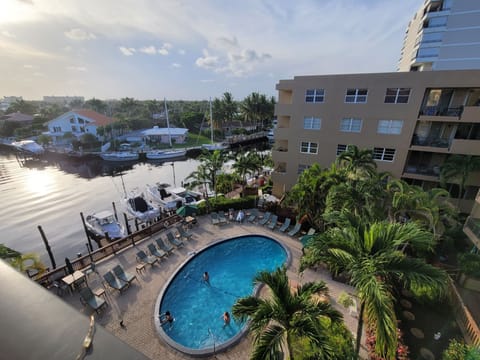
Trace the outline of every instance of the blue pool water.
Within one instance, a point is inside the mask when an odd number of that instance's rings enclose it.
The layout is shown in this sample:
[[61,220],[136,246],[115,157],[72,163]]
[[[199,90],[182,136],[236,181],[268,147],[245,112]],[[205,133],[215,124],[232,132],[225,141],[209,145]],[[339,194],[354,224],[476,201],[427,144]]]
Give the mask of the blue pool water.
[[[261,236],[243,236],[219,243],[210,247],[193,257],[176,275],[165,291],[160,303],[160,314],[170,311],[175,320],[172,326],[164,325],[163,330],[175,342],[187,348],[194,349],[200,349],[211,348],[229,340],[241,331],[244,324],[235,322],[233,316],[229,326],[224,326],[222,315],[226,310],[231,314],[232,306],[238,298],[251,295],[253,290],[253,278],[258,272],[263,270],[272,271],[286,262],[287,254],[284,248],[277,242],[267,237]],[[206,270],[210,275],[210,284],[203,282],[202,275]]]

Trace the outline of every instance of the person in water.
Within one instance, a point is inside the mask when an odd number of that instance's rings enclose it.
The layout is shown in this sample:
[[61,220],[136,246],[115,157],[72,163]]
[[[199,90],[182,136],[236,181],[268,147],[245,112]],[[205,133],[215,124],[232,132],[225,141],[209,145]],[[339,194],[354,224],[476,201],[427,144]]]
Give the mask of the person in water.
[[169,311],[166,311],[165,313],[160,316],[160,321],[161,325],[168,323],[170,324],[170,328],[172,325],[174,320],[173,317]]
[[209,274],[208,272],[204,272],[203,277],[203,281],[207,283],[208,285],[209,283]]
[[226,326],[230,324],[230,314],[228,312],[224,312],[223,317],[224,322],[224,326]]

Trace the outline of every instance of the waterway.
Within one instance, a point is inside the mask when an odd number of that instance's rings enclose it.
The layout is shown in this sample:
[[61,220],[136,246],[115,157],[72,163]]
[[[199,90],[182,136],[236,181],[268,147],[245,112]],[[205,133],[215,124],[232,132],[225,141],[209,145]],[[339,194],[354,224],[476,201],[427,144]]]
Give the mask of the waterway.
[[125,196],[123,183],[127,192],[137,189],[144,191],[145,185],[157,182],[163,182],[174,185],[174,176],[177,187],[192,172],[196,170],[199,161],[192,159],[172,162],[161,163],[112,164],[99,160],[82,161],[77,159],[69,160],[52,160],[19,162],[13,153],[0,152],[0,195],[1,199],[0,214],[0,242],[22,253],[35,252],[50,267],[50,262],[38,229],[39,224],[46,234],[57,264],[63,264],[65,257],[73,258],[79,253],[83,254],[87,252],[87,240],[81,220],[80,213],[88,214],[112,208],[112,202],[115,202],[119,216],[123,219],[122,213],[126,211],[122,201]]

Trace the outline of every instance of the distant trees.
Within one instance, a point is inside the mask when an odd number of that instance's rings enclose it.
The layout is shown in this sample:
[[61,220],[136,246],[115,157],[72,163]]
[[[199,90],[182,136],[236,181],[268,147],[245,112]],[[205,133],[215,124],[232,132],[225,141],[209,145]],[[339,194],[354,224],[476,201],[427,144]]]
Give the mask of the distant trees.
[[252,122],[258,127],[264,128],[265,125],[273,118],[275,101],[274,97],[267,99],[266,95],[253,92],[244,99],[240,106],[240,110],[244,120]]
[[107,108],[107,104],[101,100],[94,98],[87,100],[84,104],[84,106],[85,108],[93,110],[99,113],[103,114],[106,112]]
[[35,105],[31,102],[28,102],[22,99],[16,101],[10,105],[6,112],[7,114],[10,113],[19,112],[25,114],[34,115],[37,109]]

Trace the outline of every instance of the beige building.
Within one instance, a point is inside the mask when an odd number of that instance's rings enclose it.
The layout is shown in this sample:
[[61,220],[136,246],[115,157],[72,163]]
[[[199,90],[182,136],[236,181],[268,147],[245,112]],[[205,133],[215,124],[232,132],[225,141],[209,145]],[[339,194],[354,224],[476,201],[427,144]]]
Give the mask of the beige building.
[[480,69],[480,2],[475,0],[426,0],[408,24],[402,49],[398,69],[400,71],[448,70],[463,69]]
[[[278,120],[272,154],[275,165],[272,175],[274,195],[279,196],[295,184],[300,172],[317,162],[323,167],[328,167],[349,144],[364,148],[373,149],[379,171],[387,171],[396,177],[427,188],[438,186],[440,169],[443,163],[450,154],[480,155],[480,70],[459,70],[454,71],[399,72],[389,73],[312,76],[298,76],[291,80],[282,80],[277,84],[278,100],[275,110]],[[472,174],[467,182],[467,187],[459,202],[464,211],[469,213],[480,184],[480,174]],[[458,185],[450,184],[449,189],[453,197],[458,197]]]

